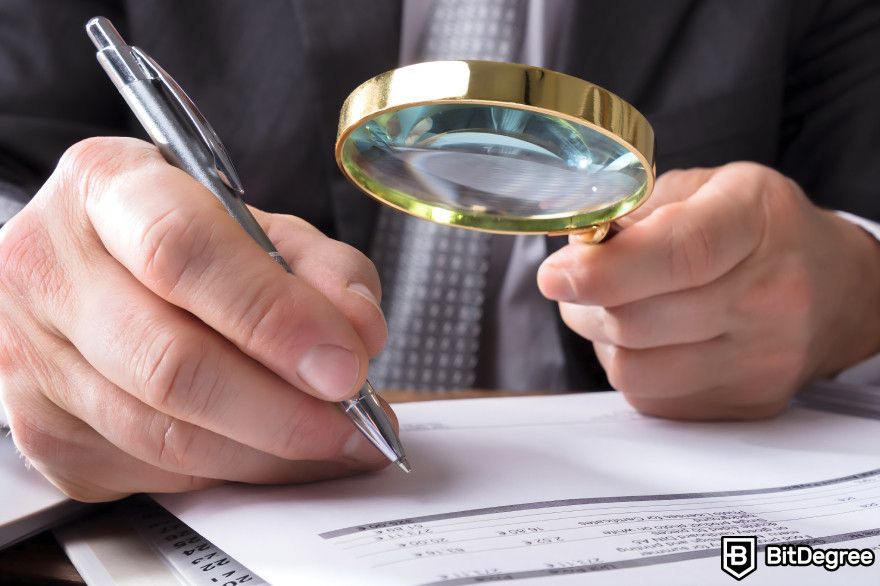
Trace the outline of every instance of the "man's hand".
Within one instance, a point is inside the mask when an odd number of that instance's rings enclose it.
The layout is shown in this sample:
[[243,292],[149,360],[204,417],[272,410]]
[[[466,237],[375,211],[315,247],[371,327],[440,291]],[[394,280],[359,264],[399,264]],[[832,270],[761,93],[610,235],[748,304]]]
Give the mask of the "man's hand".
[[678,170],[659,177],[654,194],[644,206],[622,221],[624,229],[607,243],[593,246],[573,242],[544,261],[537,278],[543,295],[558,302],[565,324],[592,342],[611,383],[641,412],[667,417],[691,419],[766,417],[779,412],[804,382],[832,375],[880,350],[880,245],[860,228],[811,204],[795,183],[765,166],[739,162],[715,169]]
[[0,231],[0,388],[16,445],[32,464],[70,496],[85,501],[107,500],[138,491],[183,491],[227,480],[262,483],[310,481],[379,467],[384,459],[331,402],[353,396],[365,379],[369,357],[381,350],[386,331],[379,305],[379,280],[371,263],[354,249],[329,239],[299,218],[254,212],[296,275],[288,275],[234,222],[204,186],[165,162],[153,146],[131,139],[90,139],[72,147],[34,200]]

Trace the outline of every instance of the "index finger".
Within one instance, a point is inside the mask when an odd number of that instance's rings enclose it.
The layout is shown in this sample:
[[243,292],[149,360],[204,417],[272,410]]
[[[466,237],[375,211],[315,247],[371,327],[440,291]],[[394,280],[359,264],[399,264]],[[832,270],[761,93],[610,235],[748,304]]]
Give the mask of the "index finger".
[[108,252],[155,295],[189,312],[292,385],[325,400],[339,400],[354,395],[366,377],[368,358],[365,346],[347,319],[321,294],[295,275],[286,274],[229,216],[212,194],[188,175],[164,162],[154,147],[121,139],[103,139],[74,152],[73,165],[81,167],[76,176],[89,178],[82,187],[87,217]]
[[613,307],[661,294],[700,286],[713,281],[729,271],[746,258],[758,247],[764,236],[766,214],[761,201],[765,180],[762,174],[754,173],[754,165],[729,165],[718,170],[689,198],[657,208],[645,218],[624,229],[608,242],[598,245],[570,244],[548,258],[539,270],[538,280],[542,293],[550,299],[583,304]]

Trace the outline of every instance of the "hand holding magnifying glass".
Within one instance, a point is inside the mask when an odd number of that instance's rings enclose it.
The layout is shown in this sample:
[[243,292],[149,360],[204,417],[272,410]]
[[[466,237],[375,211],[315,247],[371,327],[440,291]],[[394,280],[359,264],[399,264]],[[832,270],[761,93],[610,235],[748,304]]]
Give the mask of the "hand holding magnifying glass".
[[[751,163],[677,172],[661,177],[651,201],[639,209],[654,188],[654,137],[650,125],[632,106],[602,88],[555,72],[513,64],[478,62],[425,63],[379,75],[354,91],[343,108],[336,154],[341,168],[355,184],[379,200],[414,215],[445,224],[499,233],[572,234],[575,242],[549,258],[537,276],[544,295],[559,302],[564,322],[592,342],[612,384],[643,412],[678,418],[764,417],[782,409],[800,384],[830,375],[880,350],[880,316],[875,307],[880,294],[880,246],[857,227],[812,205],[798,186],[772,169]],[[608,245],[593,247],[579,243],[602,241],[611,222],[628,227]]]
[[738,162],[716,168],[673,171],[660,176],[649,202],[621,221],[625,228],[612,240],[598,247],[569,245],[548,258],[538,272],[538,283],[546,297],[559,301],[562,318],[573,331],[590,340],[613,386],[643,413],[683,419],[730,419],[766,417],[783,410],[800,387],[815,379],[830,377],[880,351],[880,244],[858,226],[812,204],[798,185],[773,169],[753,163]]

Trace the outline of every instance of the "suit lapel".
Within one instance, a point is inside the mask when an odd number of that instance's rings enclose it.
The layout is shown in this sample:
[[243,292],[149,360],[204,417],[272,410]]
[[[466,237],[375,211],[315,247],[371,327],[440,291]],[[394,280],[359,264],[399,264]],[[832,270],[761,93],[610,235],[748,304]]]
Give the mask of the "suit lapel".
[[345,181],[337,169],[332,156],[340,108],[348,93],[368,78],[396,66],[398,60],[401,4],[399,0],[376,0],[353,2],[349,0],[290,0],[301,45],[306,53],[303,60],[311,69],[310,82],[318,84],[320,103],[315,105],[315,114],[320,117],[321,135],[321,149],[328,151],[327,172],[337,237],[363,250],[367,250],[372,235],[374,220],[377,209],[375,202]]
[[554,64],[565,72],[605,87],[642,109],[650,105],[650,87],[656,73],[662,70],[661,61],[668,57],[667,50],[675,40],[695,0],[616,0],[612,2],[573,2],[571,22],[563,33],[559,63]]

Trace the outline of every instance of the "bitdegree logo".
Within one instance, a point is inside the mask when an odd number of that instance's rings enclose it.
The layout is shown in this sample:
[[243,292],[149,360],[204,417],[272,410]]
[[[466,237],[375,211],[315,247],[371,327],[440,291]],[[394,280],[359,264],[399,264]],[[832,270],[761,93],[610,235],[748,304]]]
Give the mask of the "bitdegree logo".
[[875,561],[875,553],[872,549],[834,548],[820,549],[804,544],[783,544],[779,545],[767,545],[765,549],[765,565],[770,566],[820,566],[829,571],[834,571],[844,566],[872,566]]
[[[769,567],[788,566],[812,566],[821,567],[830,572],[835,571],[844,566],[871,566],[875,563],[876,555],[872,548],[815,548],[805,543],[789,543],[785,544],[769,544],[764,547],[764,564]],[[721,540],[721,569],[736,580],[742,580],[757,569],[757,557],[758,553],[757,536],[723,536]]]
[[757,564],[756,556],[757,550],[757,536],[722,536],[721,541],[721,570],[737,580],[741,580],[756,570]]

